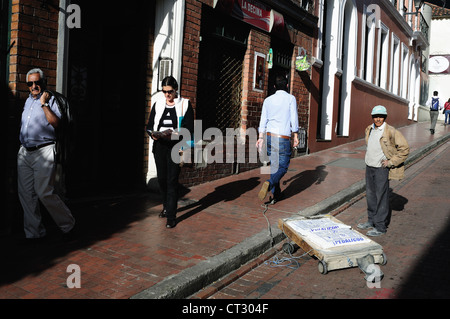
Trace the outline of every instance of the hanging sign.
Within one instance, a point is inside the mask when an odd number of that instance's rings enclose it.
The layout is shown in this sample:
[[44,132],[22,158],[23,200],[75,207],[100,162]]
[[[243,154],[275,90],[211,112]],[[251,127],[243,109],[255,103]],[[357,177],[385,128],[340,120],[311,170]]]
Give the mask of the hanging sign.
[[265,5],[254,0],[214,0],[214,7],[229,14],[234,17],[254,26],[266,31],[269,32],[273,24],[271,14],[271,9]]
[[268,56],[267,54],[268,68],[271,69],[272,69],[273,65],[273,50],[271,47],[269,50]]
[[250,0],[240,0],[236,2],[239,4],[239,5],[243,15],[242,20],[247,23],[269,32],[270,30],[270,9],[264,5],[256,1]]
[[298,56],[296,57],[295,66],[296,70],[299,71],[304,71],[308,70],[311,66],[309,62],[307,60],[307,54],[306,50],[302,47],[300,47],[299,50]]

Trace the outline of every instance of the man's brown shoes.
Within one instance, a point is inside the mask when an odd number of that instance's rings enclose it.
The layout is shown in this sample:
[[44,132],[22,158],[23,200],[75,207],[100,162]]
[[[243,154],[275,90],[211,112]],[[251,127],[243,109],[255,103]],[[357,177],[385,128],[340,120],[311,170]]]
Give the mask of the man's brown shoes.
[[258,196],[260,200],[264,200],[268,192],[269,187],[270,185],[269,181],[265,181],[262,186],[260,192],[259,190]]

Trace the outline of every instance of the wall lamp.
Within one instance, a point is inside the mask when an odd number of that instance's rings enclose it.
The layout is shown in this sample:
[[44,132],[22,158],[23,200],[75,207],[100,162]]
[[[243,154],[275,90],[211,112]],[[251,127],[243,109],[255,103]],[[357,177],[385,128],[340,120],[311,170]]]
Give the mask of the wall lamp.
[[416,11],[414,12],[406,12],[403,14],[408,15],[415,15],[417,16],[419,12],[419,10],[423,4],[424,2],[424,0],[414,0],[414,5],[416,9]]

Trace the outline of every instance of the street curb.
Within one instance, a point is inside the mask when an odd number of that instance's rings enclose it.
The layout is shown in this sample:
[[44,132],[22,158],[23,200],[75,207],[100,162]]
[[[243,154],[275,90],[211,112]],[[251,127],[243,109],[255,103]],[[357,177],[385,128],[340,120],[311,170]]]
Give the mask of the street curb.
[[[353,198],[359,195],[365,191],[365,180],[363,179],[345,189],[312,206],[298,212],[299,215],[304,216],[310,216],[322,214],[330,211],[339,207]],[[405,162],[405,166],[413,163],[425,154],[434,149],[445,142],[450,138],[450,133],[445,135],[416,150],[409,155]]]
[[442,144],[446,142],[450,137],[450,133],[447,133],[447,134],[433,141],[419,149],[411,153],[405,162],[405,165],[408,165],[412,163],[428,152]]
[[[153,286],[131,297],[130,299],[179,299],[186,298],[219,279],[242,266],[242,265],[255,258],[286,238],[282,231],[276,227],[270,227],[270,233],[269,228],[247,239],[227,250],[177,274],[166,278]],[[313,216],[327,213],[339,207],[353,198],[361,194],[365,191],[365,180],[363,179],[355,183],[349,187],[312,206],[298,212],[297,214],[301,216]],[[450,133],[447,134],[412,152],[405,162],[405,165],[411,164],[425,154],[442,144],[450,138]]]
[[274,242],[280,242],[282,239],[282,232],[277,228],[271,227],[272,237],[267,230],[246,239],[242,242],[223,252],[190,268],[186,269],[175,275],[166,278],[162,281],[147,289],[131,297],[131,299],[174,299],[185,298],[193,294],[208,285],[242,266],[246,262],[255,258],[271,248],[272,238]]

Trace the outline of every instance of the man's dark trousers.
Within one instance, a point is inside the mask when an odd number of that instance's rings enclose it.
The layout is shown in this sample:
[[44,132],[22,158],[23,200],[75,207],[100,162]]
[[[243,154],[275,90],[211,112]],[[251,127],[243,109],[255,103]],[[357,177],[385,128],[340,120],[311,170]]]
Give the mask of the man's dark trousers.
[[368,211],[368,222],[372,224],[379,232],[386,232],[390,218],[389,197],[389,169],[382,167],[371,167],[366,165],[366,196]]

